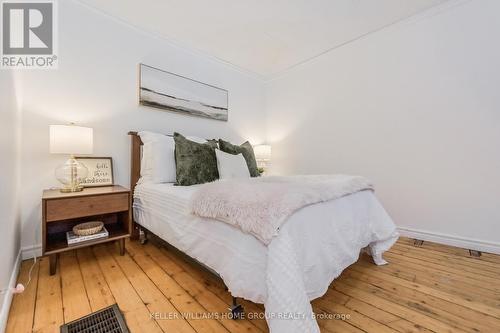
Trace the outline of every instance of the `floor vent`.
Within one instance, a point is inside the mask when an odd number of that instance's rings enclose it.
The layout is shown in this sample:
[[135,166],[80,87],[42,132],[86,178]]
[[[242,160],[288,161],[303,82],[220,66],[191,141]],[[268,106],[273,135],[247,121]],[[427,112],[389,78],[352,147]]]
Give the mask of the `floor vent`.
[[481,257],[481,253],[482,255],[481,251],[471,250],[469,248],[469,252],[470,256],[475,257]]
[[61,326],[60,333],[129,333],[128,327],[126,326],[125,321],[116,303],[114,305],[86,316],[74,321]]
[[414,246],[418,247],[422,247],[422,246],[424,242],[423,240],[414,239]]

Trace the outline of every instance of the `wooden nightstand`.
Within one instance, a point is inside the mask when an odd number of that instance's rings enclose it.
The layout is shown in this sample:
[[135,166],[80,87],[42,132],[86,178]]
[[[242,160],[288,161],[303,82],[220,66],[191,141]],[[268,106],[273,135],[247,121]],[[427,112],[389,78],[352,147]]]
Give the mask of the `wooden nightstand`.
[[[50,255],[50,275],[55,274],[58,253],[105,242],[118,241],[120,246],[120,254],[123,255],[125,250],[125,238],[130,237],[132,228],[131,208],[131,195],[130,190],[120,186],[108,186],[104,187],[86,188],[81,192],[69,193],[62,193],[58,190],[44,190],[42,200],[42,255]],[[73,226],[80,223],[94,220],[103,221],[110,237],[68,246],[65,232],[72,230]]]

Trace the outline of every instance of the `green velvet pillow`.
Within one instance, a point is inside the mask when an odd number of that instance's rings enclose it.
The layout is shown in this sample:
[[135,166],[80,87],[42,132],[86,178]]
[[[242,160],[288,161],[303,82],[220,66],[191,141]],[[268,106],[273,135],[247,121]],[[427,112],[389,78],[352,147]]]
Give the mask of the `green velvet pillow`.
[[252,145],[248,141],[244,143],[239,146],[235,145],[221,139],[219,139],[219,149],[227,153],[234,154],[232,155],[242,154],[246,161],[251,177],[256,177],[260,176],[258,169],[254,152]]
[[215,148],[217,148],[217,143],[215,140],[211,140],[205,143],[198,143],[187,139],[179,133],[174,133],[176,170],[176,185],[186,186],[211,182],[217,180],[219,177],[215,152]]

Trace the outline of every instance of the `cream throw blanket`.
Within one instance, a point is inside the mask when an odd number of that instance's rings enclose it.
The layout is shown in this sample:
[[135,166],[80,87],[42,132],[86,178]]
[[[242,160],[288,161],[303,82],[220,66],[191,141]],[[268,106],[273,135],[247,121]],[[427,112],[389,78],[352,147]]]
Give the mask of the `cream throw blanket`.
[[312,175],[310,176],[292,176],[288,177],[278,176],[261,177],[241,180],[225,180],[201,185],[193,196],[191,203],[191,212],[201,217],[210,218],[225,222],[253,235],[267,246],[278,233],[281,226],[294,212],[306,206],[335,199],[364,190],[373,190],[372,184],[366,179],[359,176],[337,175]]

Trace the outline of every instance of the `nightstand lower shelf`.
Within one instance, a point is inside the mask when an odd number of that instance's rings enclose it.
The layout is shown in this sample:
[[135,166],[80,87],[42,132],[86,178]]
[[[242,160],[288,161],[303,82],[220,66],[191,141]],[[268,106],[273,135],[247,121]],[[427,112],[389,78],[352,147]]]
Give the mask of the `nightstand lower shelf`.
[[129,233],[118,225],[106,225],[106,229],[108,230],[109,236],[105,238],[87,241],[80,243],[72,245],[68,245],[66,237],[66,232],[62,232],[51,234],[48,237],[45,254],[50,255],[60,253],[65,251],[93,245],[108,242],[115,241],[129,237]]

